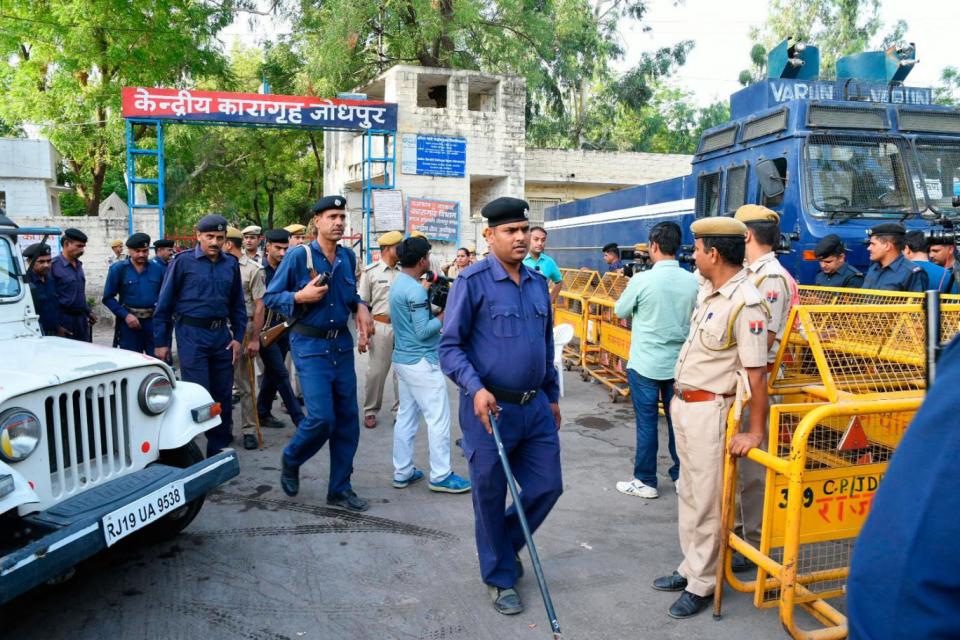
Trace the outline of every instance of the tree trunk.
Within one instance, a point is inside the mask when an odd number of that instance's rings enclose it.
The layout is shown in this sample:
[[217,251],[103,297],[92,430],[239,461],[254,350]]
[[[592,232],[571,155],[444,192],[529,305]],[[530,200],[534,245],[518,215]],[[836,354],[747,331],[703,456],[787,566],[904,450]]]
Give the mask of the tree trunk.
[[310,132],[309,137],[316,165],[317,173],[317,181],[316,198],[318,199],[322,197],[323,193],[323,159],[319,153],[317,141],[314,133]]
[[106,168],[105,164],[101,162],[97,164],[91,172],[93,180],[90,192],[83,195],[85,202],[85,216],[98,216],[99,212],[99,206],[102,201],[102,194]]

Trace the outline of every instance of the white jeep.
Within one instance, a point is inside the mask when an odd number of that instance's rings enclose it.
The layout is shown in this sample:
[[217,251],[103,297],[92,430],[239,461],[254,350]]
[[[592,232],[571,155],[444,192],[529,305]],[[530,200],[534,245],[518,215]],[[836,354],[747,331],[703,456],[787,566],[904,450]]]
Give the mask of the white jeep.
[[0,213],[0,605],[40,584],[70,573],[72,566],[137,531],[154,540],[176,535],[197,516],[207,492],[238,474],[237,454],[231,449],[205,460],[193,439],[219,423],[220,407],[202,386],[176,380],[172,369],[163,362],[138,353],[55,337],[42,337],[16,238],[19,233],[59,235],[59,229],[20,229]]

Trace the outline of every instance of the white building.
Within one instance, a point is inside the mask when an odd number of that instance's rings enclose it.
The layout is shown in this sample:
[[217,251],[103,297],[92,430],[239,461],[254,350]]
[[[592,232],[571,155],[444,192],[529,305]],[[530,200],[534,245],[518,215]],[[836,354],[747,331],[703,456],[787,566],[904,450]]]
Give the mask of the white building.
[[10,217],[50,217],[60,215],[59,195],[71,189],[57,184],[57,169],[62,161],[60,155],[48,140],[12,138],[0,138],[0,206]]

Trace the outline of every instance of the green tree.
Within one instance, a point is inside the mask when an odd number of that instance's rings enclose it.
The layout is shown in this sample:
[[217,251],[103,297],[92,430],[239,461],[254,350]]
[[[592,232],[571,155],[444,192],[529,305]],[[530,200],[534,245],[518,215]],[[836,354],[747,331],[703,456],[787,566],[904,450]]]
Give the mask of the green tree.
[[120,87],[134,85],[163,85],[186,86],[199,77],[219,75],[223,70],[223,58],[217,48],[216,34],[233,20],[234,1],[161,0],[122,2],[114,0],[58,0],[54,2],[27,0],[8,0],[0,6],[3,28],[0,32],[0,85],[5,91],[0,103],[0,117],[12,124],[37,123],[65,159],[77,195],[82,198],[86,215],[96,215],[104,194],[104,182],[110,169],[123,159],[124,136],[120,107]]
[[948,66],[942,70],[940,84],[934,88],[934,99],[937,104],[949,106],[960,106],[960,69],[953,66]]

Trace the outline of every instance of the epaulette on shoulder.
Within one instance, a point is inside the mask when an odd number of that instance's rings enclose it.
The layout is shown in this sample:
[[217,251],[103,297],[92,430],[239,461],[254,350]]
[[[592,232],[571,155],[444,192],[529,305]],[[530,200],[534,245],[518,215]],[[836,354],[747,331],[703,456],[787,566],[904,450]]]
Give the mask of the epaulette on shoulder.
[[365,272],[371,271],[374,267],[378,266],[381,262],[377,261],[363,267],[362,271]]
[[923,270],[921,266],[915,265],[911,268],[911,271],[914,273],[918,273],[922,271]]
[[470,265],[465,271],[461,273],[459,277],[464,278],[468,278],[476,276],[476,275],[484,272],[489,269],[489,264],[485,258],[473,265]]
[[744,304],[747,306],[755,306],[764,304],[764,299],[755,286],[747,282],[748,286],[739,287],[744,300]]

